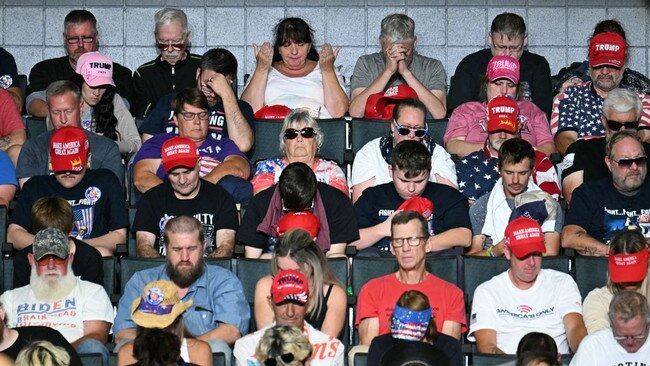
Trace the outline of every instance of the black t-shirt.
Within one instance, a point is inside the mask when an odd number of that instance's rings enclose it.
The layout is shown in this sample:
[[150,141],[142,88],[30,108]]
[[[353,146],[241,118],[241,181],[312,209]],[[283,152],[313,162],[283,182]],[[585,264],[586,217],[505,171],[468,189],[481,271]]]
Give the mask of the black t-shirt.
[[[171,93],[161,98],[140,127],[138,131],[142,134],[145,133],[150,135],[154,135],[162,133],[173,133],[178,134],[178,125],[173,119],[173,111],[171,107],[171,102],[176,93]],[[220,101],[208,109],[209,114],[208,127],[209,134],[216,140],[220,140],[224,137],[229,137],[227,123],[223,103]],[[238,106],[243,115],[253,130],[255,130],[254,114],[251,106],[246,102],[241,100],[237,100]]]
[[574,190],[569,210],[566,218],[565,225],[577,225],[583,228],[590,236],[604,243],[608,242],[614,233],[631,225],[637,226],[642,232],[646,238],[650,238],[650,179],[646,179],[644,183],[635,195],[631,196],[623,195],[614,188],[612,178],[610,177],[582,184]]
[[[471,230],[471,223],[469,217],[469,209],[466,197],[458,191],[446,185],[429,182],[421,196],[430,200],[434,204],[433,217],[428,223],[429,235],[435,235],[454,228],[464,227]],[[393,182],[389,182],[365,190],[354,206],[354,211],[359,228],[366,228],[374,226],[385,221],[405,200],[401,198],[396,190]],[[385,237],[373,246],[385,251],[390,251],[389,238]]]
[[[103,286],[103,260],[101,254],[97,249],[86,243],[72,237],[76,247],[72,267],[75,276],[80,276],[82,280],[88,281]],[[30,281],[31,267],[28,260],[28,254],[33,252],[33,245],[29,246],[17,252],[14,257],[13,263],[14,269],[13,288],[18,288],[28,285]]]
[[34,342],[43,340],[48,341],[57,346],[64,348],[70,356],[70,366],[82,366],[81,359],[74,348],[59,332],[52,328],[39,326],[28,326],[22,327],[14,328],[19,334],[17,339],[11,346],[1,352],[15,360],[20,351]]
[[[359,235],[357,224],[349,198],[339,190],[324,183],[318,182],[318,192],[320,193],[328,222],[331,243],[348,243],[359,239]],[[258,226],[263,220],[268,210],[275,189],[277,185],[275,185],[254,196],[249,205],[242,219],[241,224],[236,236],[237,241],[241,242],[248,246],[262,249],[265,253],[275,238],[270,238],[265,234],[256,231]]]
[[163,229],[167,221],[177,216],[183,215],[195,217],[202,223],[204,234],[209,244],[206,248],[205,256],[216,250],[216,234],[218,230],[225,229],[238,230],[238,219],[236,207],[232,196],[222,188],[210,182],[201,179],[199,193],[193,199],[183,200],[177,198],[169,180],[147,191],[144,195],[139,204],[134,221],[133,232],[144,231],[156,235],[154,247],[161,255],[165,255],[163,239]]
[[76,187],[64,188],[58,183],[54,175],[35,176],[28,180],[23,187],[11,217],[11,223],[19,225],[27,231],[32,233],[31,218],[31,209],[35,201],[42,197],[63,197],[72,206],[74,217],[72,236],[82,239],[95,238],[107,234],[109,231],[128,227],[129,221],[122,188],[116,176],[111,171],[103,169],[86,170],[85,175]]
[[[450,361],[450,366],[462,366],[464,355],[459,341],[452,337],[439,332],[433,345],[437,347],[447,355]],[[367,366],[379,366],[382,357],[388,349],[402,340],[394,339],[390,333],[375,337],[372,341],[367,356]]]
[[[491,49],[487,48],[468,55],[458,64],[455,73],[452,77],[447,102],[449,114],[458,106],[464,103],[472,101],[479,101],[480,81],[481,76],[486,74],[487,66],[492,57]],[[520,66],[520,87],[523,82],[527,82],[530,88],[532,102],[536,105],[549,117],[552,110],[552,86],[550,68],[547,60],[542,56],[529,52],[525,50],[519,60]]]
[[[566,155],[574,154],[573,159],[573,164],[569,167],[565,167],[562,171],[562,180],[574,172],[583,171],[583,182],[592,181],[610,176],[611,174],[605,163],[606,148],[605,150],[606,140],[603,136],[603,138],[586,139],[578,140],[570,145],[567,150]],[[644,148],[646,152],[646,156],[650,156],[650,144],[644,142]]]
[[[68,56],[65,56],[57,58],[49,59],[39,62],[31,69],[29,77],[29,83],[27,89],[27,95],[37,91],[45,91],[51,82],[62,80],[70,80],[76,73],[70,64]],[[113,79],[117,88],[117,92],[121,97],[125,98],[133,105],[134,101],[133,82],[131,70],[115,62],[113,64]]]

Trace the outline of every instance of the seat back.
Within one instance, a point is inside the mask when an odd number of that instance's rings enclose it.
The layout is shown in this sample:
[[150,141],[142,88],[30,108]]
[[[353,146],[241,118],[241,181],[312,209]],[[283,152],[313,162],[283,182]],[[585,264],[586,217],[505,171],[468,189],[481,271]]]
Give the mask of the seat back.
[[[136,234],[133,230],[133,225],[135,217],[137,211],[136,207],[130,206],[128,207],[129,225],[129,231],[127,234],[127,255],[133,257],[137,256]],[[132,184],[129,185],[132,186]]]
[[6,243],[7,239],[6,234],[7,236],[8,216],[8,211],[7,206],[3,205],[0,205],[0,243]]
[[28,79],[27,75],[22,74],[18,74],[17,77],[16,81],[16,85],[20,88],[23,96],[23,104],[21,107],[21,114],[23,115],[27,114],[26,109],[25,101],[27,96],[26,93],[27,89]]
[[604,286],[607,284],[608,265],[608,257],[593,257],[576,255],[574,259],[575,263],[575,279],[579,289],[582,298],[584,299],[590,291],[596,288]]
[[123,257],[120,261],[120,271],[119,269],[121,283],[120,284],[120,294],[123,294],[125,286],[128,281],[136,272],[151,268],[156,267],[166,262],[166,258],[151,258],[129,257]]
[[441,146],[444,146],[443,138],[446,131],[446,128],[448,123],[448,119],[436,119],[432,120],[427,120],[427,122],[429,133],[435,143]]
[[236,274],[242,284],[247,301],[250,307],[251,313],[249,328],[249,332],[256,330],[256,324],[253,306],[255,294],[255,288],[258,280],[267,275],[271,275],[271,265],[269,259],[261,259],[239,258],[237,261],[236,270]]
[[348,263],[347,258],[343,257],[338,258],[331,258],[327,260],[332,270],[337,278],[344,286],[348,286]]
[[116,273],[115,268],[115,257],[103,257],[103,284],[106,291],[109,297],[115,293],[115,284],[116,276],[115,278]]
[[87,353],[83,354],[79,354],[83,366],[103,366],[102,355],[99,353]]
[[386,120],[355,119],[354,117],[351,122],[350,134],[351,138],[351,147],[354,155],[368,142],[384,135],[389,131],[390,121]]
[[40,118],[28,116],[27,117],[23,117],[25,125],[27,130],[27,134],[28,138],[33,138],[47,131],[46,121],[44,118]]
[[347,132],[346,121],[343,117],[339,119],[318,120],[318,125],[324,137],[324,142],[319,151],[319,157],[330,160],[336,161],[338,165],[343,165],[345,159],[346,145],[346,138]]
[[232,258],[206,258],[205,260],[207,265],[214,265],[219,266],[232,272],[233,268]]
[[354,354],[354,365],[357,366],[367,366],[367,358],[368,354],[364,352],[358,352]]
[[485,354],[474,353],[472,356],[472,365],[489,366],[515,366],[516,362],[516,355],[494,354]]
[[[212,356],[213,366],[226,366],[226,358],[224,353],[223,352],[219,352],[217,353],[213,353]],[[233,358],[234,360],[234,355]]]
[[14,288],[13,282],[14,270],[13,260],[14,260],[13,256],[3,256],[2,261],[2,285],[4,291],[9,290]]
[[255,120],[255,141],[253,147],[249,153],[251,163],[256,163],[260,161],[275,157],[279,157],[283,154],[279,149],[279,135],[283,121],[281,120]]

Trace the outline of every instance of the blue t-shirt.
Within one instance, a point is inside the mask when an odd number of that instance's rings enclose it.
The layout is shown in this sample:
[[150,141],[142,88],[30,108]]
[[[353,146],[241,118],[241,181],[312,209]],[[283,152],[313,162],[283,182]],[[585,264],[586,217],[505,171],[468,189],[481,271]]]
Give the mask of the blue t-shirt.
[[[187,329],[193,336],[197,337],[216,328],[222,323],[229,324],[238,328],[242,335],[247,335],[250,317],[250,309],[245,297],[242,285],[238,278],[231,272],[218,266],[206,265],[203,273],[189,288],[188,293],[180,300],[185,301],[193,300],[193,305],[183,313],[184,322]],[[166,270],[166,264],[137,272],[128,281],[119,302],[117,312],[113,326],[113,332],[116,333],[124,329],[135,328],[136,324],[131,320],[131,311],[134,300],[139,297],[147,284],[160,279],[170,280]]]
[[[151,135],[155,135],[163,133],[178,133],[178,127],[176,121],[173,120],[173,111],[171,105],[172,100],[176,93],[171,93],[161,98],[138,130],[141,134],[145,133]],[[223,103],[220,101],[208,109],[209,115],[208,125],[209,133],[214,139],[219,140],[225,137],[229,137]],[[237,100],[239,108],[254,132],[255,130],[254,115],[251,106],[246,102],[241,100]]]
[[15,168],[8,155],[4,151],[0,151],[0,185],[9,185],[9,184],[17,186],[16,172]]
[[[428,223],[429,235],[435,235],[451,229],[462,227],[471,229],[471,223],[469,218],[467,198],[456,190],[446,185],[429,182],[421,196],[430,200],[433,204],[433,216]],[[392,182],[365,189],[359,200],[354,205],[354,211],[359,229],[374,226],[385,221],[405,200],[399,196]],[[390,251],[389,238],[385,237],[372,246],[385,251]]]

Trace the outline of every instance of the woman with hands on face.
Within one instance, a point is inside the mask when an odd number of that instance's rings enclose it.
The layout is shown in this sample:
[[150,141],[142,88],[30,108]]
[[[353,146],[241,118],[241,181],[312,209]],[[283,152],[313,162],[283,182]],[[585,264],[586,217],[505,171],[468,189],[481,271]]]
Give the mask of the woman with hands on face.
[[274,28],[275,40],[273,45],[267,41],[260,46],[253,44],[256,57],[256,66],[250,81],[243,92],[241,99],[249,103],[256,112],[266,105],[284,105],[292,109],[306,107],[314,118],[337,118],[343,116],[348,109],[349,101],[343,86],[342,76],[335,70],[334,62],[340,51],[340,47],[333,49],[329,43],[325,43],[318,54],[313,45],[313,29],[301,18],[285,18]]

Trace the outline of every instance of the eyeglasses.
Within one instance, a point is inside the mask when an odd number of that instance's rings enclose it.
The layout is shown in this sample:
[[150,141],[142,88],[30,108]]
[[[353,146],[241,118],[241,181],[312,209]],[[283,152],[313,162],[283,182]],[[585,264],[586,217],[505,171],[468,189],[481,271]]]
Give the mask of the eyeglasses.
[[286,353],[281,355],[273,358],[268,358],[268,359],[264,361],[264,365],[267,366],[275,366],[278,364],[277,359],[279,357],[285,364],[290,363],[294,361],[295,357],[292,353]]
[[293,128],[289,128],[284,131],[284,138],[290,140],[297,138],[299,134],[300,135],[304,138],[312,138],[317,135],[316,131],[312,128],[310,127],[306,127],[299,130]]
[[614,131],[619,131],[624,126],[626,130],[630,129],[634,129],[634,130],[638,129],[639,123],[639,121],[631,122],[621,122],[613,120],[606,119],[606,121],[608,128]]
[[493,43],[493,46],[496,50],[501,51],[505,51],[507,50],[511,52],[516,52],[520,51],[523,47],[523,43],[519,45],[515,46],[496,45],[496,44]]
[[95,36],[81,36],[79,37],[66,37],[66,42],[69,44],[87,43],[85,44],[91,43],[95,40]]
[[415,137],[421,138],[425,136],[425,135],[428,131],[428,129],[425,125],[425,128],[416,128],[405,126],[398,124],[394,119],[393,122],[396,128],[398,133],[403,136],[408,136],[412,130],[413,134],[414,132]]
[[622,168],[628,169],[631,168],[632,164],[636,164],[637,166],[644,165],[647,163],[647,158],[646,156],[642,156],[640,157],[627,159],[613,160],[616,163]]
[[62,259],[52,255],[49,255],[44,257],[37,261],[37,265],[43,267],[48,266],[50,262],[51,259],[54,265],[63,265],[66,263],[66,259]]
[[171,47],[173,52],[174,51],[179,51],[184,49],[185,45],[185,43],[173,43],[171,41],[167,42],[157,42],[156,46],[160,51],[164,51]]
[[391,238],[391,243],[395,248],[399,248],[403,246],[406,241],[410,247],[416,247],[420,245],[423,241],[427,239],[427,237],[419,236],[421,237],[396,238]]
[[614,339],[618,341],[634,340],[636,341],[646,339],[648,335],[648,328],[646,325],[646,328],[643,334],[638,335],[618,336],[614,334]]
[[183,116],[184,120],[185,119],[189,121],[195,120],[194,119],[196,115],[201,120],[207,120],[208,118],[208,112],[202,111],[204,112],[198,112],[196,113],[183,111],[179,113]]

